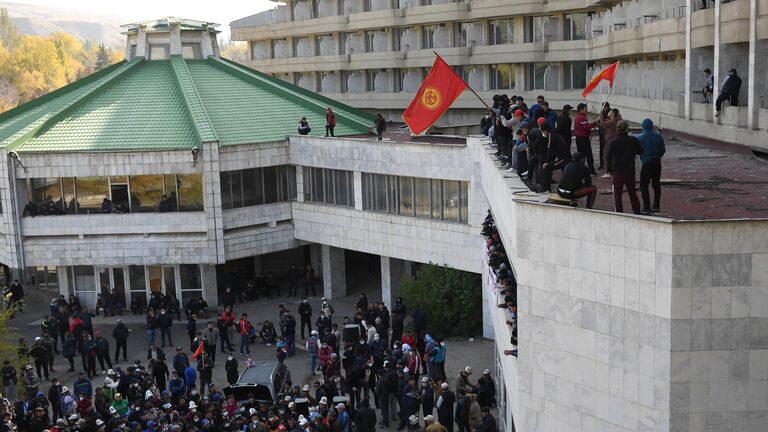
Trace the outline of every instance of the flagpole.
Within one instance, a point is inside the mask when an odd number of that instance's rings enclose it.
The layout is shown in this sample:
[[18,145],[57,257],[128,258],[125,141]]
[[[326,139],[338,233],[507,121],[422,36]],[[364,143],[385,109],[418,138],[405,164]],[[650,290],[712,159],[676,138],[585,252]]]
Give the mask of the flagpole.
[[[473,89],[469,85],[466,81],[464,81],[462,77],[459,76],[459,77],[469,90],[482,102],[489,112],[493,112],[493,111],[483,98],[479,96],[477,92]],[[437,57],[441,57],[440,56],[437,52],[433,50],[433,52]]]

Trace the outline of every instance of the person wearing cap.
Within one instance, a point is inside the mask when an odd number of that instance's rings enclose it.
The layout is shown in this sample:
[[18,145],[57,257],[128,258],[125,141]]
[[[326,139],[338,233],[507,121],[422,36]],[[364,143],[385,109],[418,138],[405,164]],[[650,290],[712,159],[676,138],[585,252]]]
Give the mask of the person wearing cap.
[[34,407],[33,415],[29,423],[28,432],[41,432],[45,429],[50,425],[50,420],[47,412],[45,408],[41,406]]
[[119,356],[122,349],[123,361],[127,363],[127,341],[130,331],[127,326],[123,323],[121,319],[116,320],[116,326],[113,331],[112,335],[115,340],[115,346],[116,348],[114,358],[115,363],[119,363]]
[[[101,331],[97,330],[94,333],[95,338],[94,343],[96,356],[98,360],[103,374],[105,373],[106,369],[112,369],[112,363],[110,359],[110,349],[108,340],[102,335]],[[105,369],[105,362],[107,366]]]
[[49,378],[49,371],[48,367],[49,363],[49,356],[54,354],[48,350],[43,342],[42,338],[38,336],[34,340],[33,344],[29,349],[29,356],[33,358],[38,376],[42,378],[44,376],[47,381]]
[[608,150],[606,156],[607,172],[611,174],[615,211],[621,213],[623,212],[623,204],[622,193],[624,188],[626,188],[634,214],[640,214],[640,205],[635,186],[635,162],[637,156],[643,154],[644,150],[638,139],[628,133],[629,126],[626,121],[622,121],[617,124],[618,135],[608,145]]
[[583,103],[579,103],[577,106],[577,114],[574,120],[573,136],[576,138],[576,149],[585,156],[589,170],[591,175],[596,175],[594,164],[594,158],[591,145],[591,132],[598,122],[590,122],[587,117],[587,104]]
[[61,396],[63,387],[62,387],[58,378],[57,377],[53,377],[51,386],[48,391],[48,400],[51,406],[52,412],[52,420],[56,420],[60,417],[61,411]]
[[478,379],[477,400],[480,406],[486,406],[495,407],[496,403],[495,394],[496,390],[494,381],[490,374],[490,369],[485,369],[482,376]]
[[302,339],[305,339],[305,335],[304,330],[306,326],[307,332],[311,334],[312,328],[312,308],[305,296],[301,302],[298,308],[298,312],[300,317],[300,331]]
[[482,423],[476,430],[476,432],[494,432],[498,431],[498,428],[496,420],[491,413],[489,407],[485,406],[481,408]]
[[79,374],[79,378],[74,382],[73,387],[73,391],[74,395],[78,395],[85,394],[89,396],[89,397],[93,395],[93,389],[91,381],[86,377],[86,371],[81,371]]
[[454,393],[450,389],[448,383],[444,382],[440,385],[441,392],[436,403],[438,414],[438,421],[446,428],[448,432],[453,432],[454,418],[454,405],[456,398]]
[[566,144],[568,148],[570,154],[570,149],[572,138],[572,120],[570,116],[572,106],[568,104],[563,106],[561,114],[556,118],[556,124],[554,129],[554,133],[561,137]]
[[157,319],[157,323],[160,330],[161,336],[161,346],[164,347],[166,346],[166,338],[167,336],[169,346],[173,346],[171,328],[172,330],[173,318],[164,307],[160,310],[160,314]]
[[738,75],[736,69],[730,68],[726,76],[723,80],[720,86],[720,93],[717,98],[715,103],[716,111],[716,116],[719,116],[722,108],[722,103],[727,100],[731,106],[738,106],[738,101],[740,89],[742,84],[742,80]]
[[425,423],[425,432],[446,432],[448,429],[442,424],[438,421],[436,421],[433,415],[428,415],[424,417]]
[[469,381],[469,377],[472,373],[472,368],[469,366],[465,366],[465,368],[460,371],[456,379],[456,389],[458,392],[462,388],[466,393],[475,392],[475,386]]
[[545,151],[540,148],[544,145],[540,143],[541,134],[535,123],[531,121],[525,121],[521,124],[521,128],[525,136],[529,147],[528,170],[520,174],[521,176],[526,177],[530,181],[537,177],[540,164],[545,156]]

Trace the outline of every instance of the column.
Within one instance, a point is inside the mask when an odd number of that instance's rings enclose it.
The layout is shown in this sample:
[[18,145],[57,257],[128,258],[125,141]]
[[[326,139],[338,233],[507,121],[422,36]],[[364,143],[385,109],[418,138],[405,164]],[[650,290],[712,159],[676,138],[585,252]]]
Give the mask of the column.
[[202,274],[202,296],[209,306],[209,313],[215,316],[215,308],[219,306],[218,295],[217,277],[216,270],[216,265],[204,264],[200,265]]
[[138,30],[137,39],[137,43],[136,56],[140,56],[147,57],[147,35],[143,26],[139,26]]
[[321,254],[321,245],[317,244],[309,244],[310,250],[310,263],[315,273],[316,278],[322,277],[323,273],[322,259]]
[[[720,90],[719,86],[721,78],[720,73],[720,46],[721,14],[721,0],[715,0],[714,11],[714,45],[713,74],[714,78],[713,89],[713,98],[717,98]],[[713,115],[713,122],[717,124],[718,120],[716,116],[717,113],[714,102],[711,107]]]
[[171,24],[170,31],[170,55],[183,55],[182,43],[179,23],[175,23]]
[[692,77],[691,73],[692,61],[692,44],[691,40],[693,4],[693,0],[686,0],[686,11],[685,34],[685,78],[684,101],[684,114],[686,119],[691,120],[691,83]]
[[756,38],[758,6],[757,5],[757,0],[750,0],[749,25],[749,38],[748,81],[748,113],[747,128],[753,130],[758,129],[758,100],[756,92],[757,87],[756,60],[756,48],[757,42]]
[[304,202],[304,185],[303,176],[304,178],[303,166],[297,165],[296,168],[296,202]]
[[254,276],[256,277],[262,273],[262,267],[261,256],[257,255],[253,257],[254,272]]
[[402,285],[402,276],[411,274],[411,262],[404,260],[383,256],[381,256],[381,278],[382,300],[386,306],[390,309],[398,296]]
[[321,245],[322,255],[323,283],[324,298],[331,299],[346,296],[347,290],[345,268],[345,250],[327,245]]
[[353,172],[354,177],[353,181],[354,185],[354,190],[355,210],[363,210],[363,199],[362,176],[362,172],[358,171]]
[[[69,286],[69,282],[68,273],[69,267],[61,266],[56,267],[57,274],[59,294],[68,297],[71,291]],[[131,292],[127,287],[126,292]]]

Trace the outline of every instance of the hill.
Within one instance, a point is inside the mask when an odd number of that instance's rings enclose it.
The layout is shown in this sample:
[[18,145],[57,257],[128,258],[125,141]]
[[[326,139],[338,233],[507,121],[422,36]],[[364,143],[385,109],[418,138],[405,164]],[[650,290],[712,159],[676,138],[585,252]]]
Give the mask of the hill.
[[62,32],[68,33],[82,40],[93,40],[100,43],[104,43],[107,47],[122,51],[125,45],[124,36],[120,34],[121,30],[120,25],[128,21],[121,18],[91,14],[63,9],[0,1],[0,8],[6,8],[20,34],[37,35],[47,36],[53,33]]

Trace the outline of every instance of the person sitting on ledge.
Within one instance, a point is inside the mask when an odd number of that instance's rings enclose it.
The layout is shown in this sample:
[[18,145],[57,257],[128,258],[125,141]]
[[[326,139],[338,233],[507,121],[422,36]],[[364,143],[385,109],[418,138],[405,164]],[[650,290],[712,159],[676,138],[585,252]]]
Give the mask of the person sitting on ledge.
[[591,177],[589,169],[585,164],[585,156],[580,152],[576,152],[573,156],[573,160],[565,166],[563,174],[558,185],[558,195],[566,199],[575,200],[587,196],[586,208],[590,209],[593,208],[597,193],[597,188],[591,182]]

